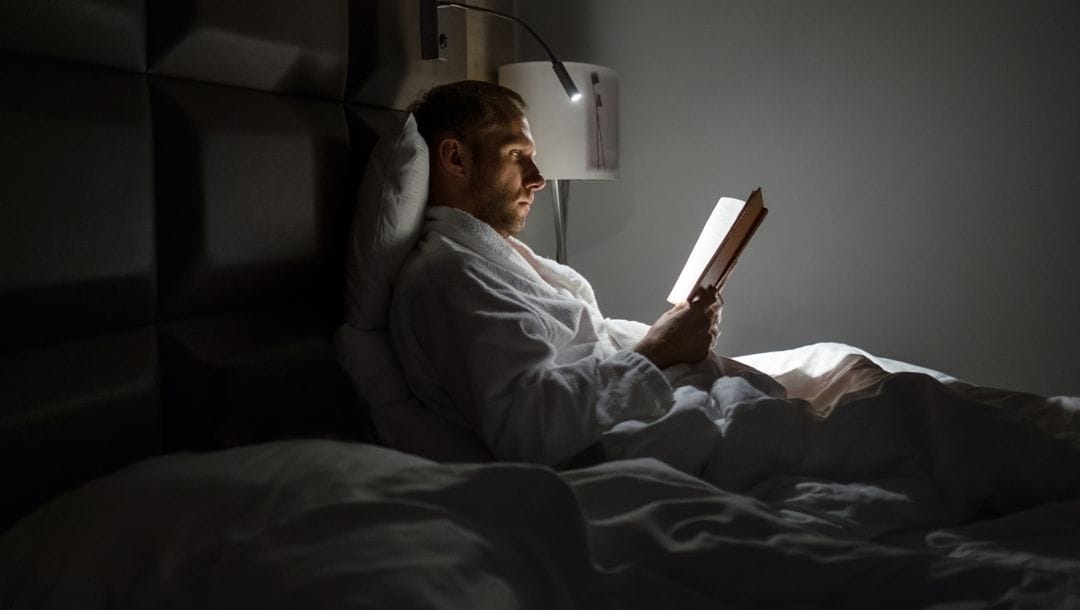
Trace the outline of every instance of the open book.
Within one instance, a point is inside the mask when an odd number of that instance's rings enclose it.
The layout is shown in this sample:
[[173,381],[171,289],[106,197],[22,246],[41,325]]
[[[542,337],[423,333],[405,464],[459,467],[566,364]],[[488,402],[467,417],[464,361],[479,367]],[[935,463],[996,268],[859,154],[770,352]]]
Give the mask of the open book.
[[717,290],[723,286],[741,253],[768,211],[764,206],[760,187],[752,192],[745,202],[724,196],[716,204],[689,256],[685,265],[667,299],[672,304],[687,300],[698,286]]

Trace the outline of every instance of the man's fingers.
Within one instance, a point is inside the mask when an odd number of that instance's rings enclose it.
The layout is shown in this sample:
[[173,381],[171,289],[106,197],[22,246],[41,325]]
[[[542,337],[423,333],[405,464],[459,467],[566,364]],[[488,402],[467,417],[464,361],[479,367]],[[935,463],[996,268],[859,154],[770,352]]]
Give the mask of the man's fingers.
[[716,291],[710,288],[700,286],[693,291],[688,299],[688,303],[696,307],[709,306],[713,304],[717,297]]

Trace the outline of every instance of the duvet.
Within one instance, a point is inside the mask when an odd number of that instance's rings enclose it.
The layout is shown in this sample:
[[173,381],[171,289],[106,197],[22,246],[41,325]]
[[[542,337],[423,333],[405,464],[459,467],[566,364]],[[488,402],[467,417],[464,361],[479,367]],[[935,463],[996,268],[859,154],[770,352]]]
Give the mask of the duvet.
[[[790,397],[760,396],[739,378],[710,393],[722,425],[702,477],[671,467],[680,457],[623,459],[565,472],[523,463],[441,465],[376,446],[310,440],[281,442],[206,454],[180,454],[148,460],[66,494],[32,514],[0,537],[0,608],[395,608],[1074,607],[1080,603],[1080,502],[1077,454],[1077,398],[1044,398],[972,386],[940,374],[885,360],[843,346],[825,345],[739,359],[779,379]],[[693,421],[688,419],[662,432],[673,435]]]

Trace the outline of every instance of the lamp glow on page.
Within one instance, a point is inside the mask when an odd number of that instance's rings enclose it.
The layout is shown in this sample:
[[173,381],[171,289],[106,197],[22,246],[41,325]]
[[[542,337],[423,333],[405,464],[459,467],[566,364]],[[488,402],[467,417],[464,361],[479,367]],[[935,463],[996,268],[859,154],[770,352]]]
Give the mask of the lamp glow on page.
[[734,198],[723,197],[716,203],[667,299],[672,305],[687,300],[698,287],[720,290],[745,247],[769,211],[764,206],[760,188],[753,191],[745,202]]

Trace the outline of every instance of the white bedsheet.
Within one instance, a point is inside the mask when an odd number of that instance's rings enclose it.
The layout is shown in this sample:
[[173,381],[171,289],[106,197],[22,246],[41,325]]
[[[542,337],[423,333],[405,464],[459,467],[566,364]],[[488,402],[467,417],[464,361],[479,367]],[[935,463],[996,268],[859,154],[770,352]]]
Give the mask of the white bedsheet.
[[[767,437],[789,439],[776,425],[797,401],[729,403],[724,442],[744,433],[737,450],[751,455],[729,461],[732,471],[718,475],[745,493],[726,491],[653,460],[626,460],[560,473],[544,467],[520,464],[442,465],[377,447],[324,441],[290,441],[209,454],[167,456],[139,464],[58,499],[0,537],[0,608],[627,608],[816,607],[1074,607],[1080,603],[1080,503],[1075,490],[1078,399],[1050,399],[954,384],[942,387],[921,374],[887,375],[868,358],[839,354],[846,347],[826,345],[749,360],[762,370],[796,364],[778,378],[802,380],[802,391],[827,390],[806,404],[839,419],[812,477],[780,459],[769,472],[754,470],[770,451]],[[1051,483],[1066,483],[1059,500],[1029,502]],[[740,408],[769,414],[764,423],[741,421]],[[965,407],[995,414],[986,421],[965,419]],[[925,449],[946,462],[941,468],[919,462]],[[836,457],[835,447],[859,450]]]

